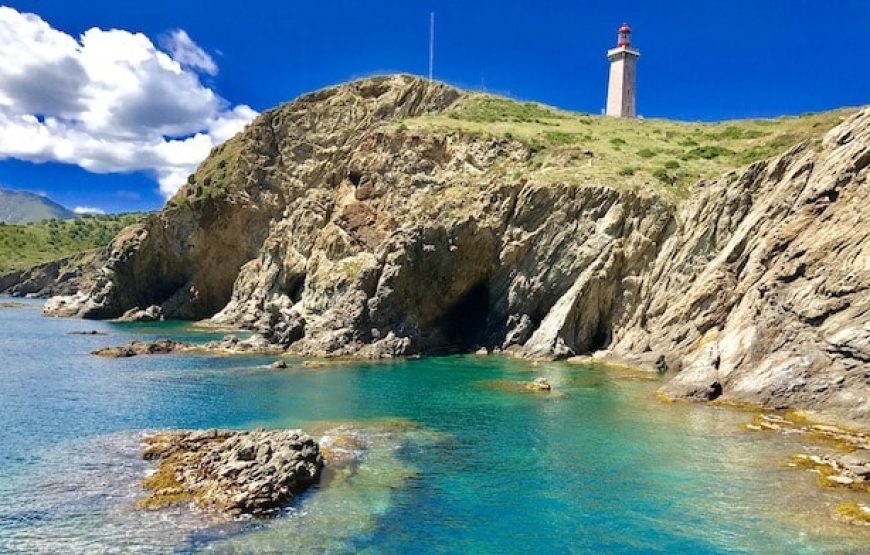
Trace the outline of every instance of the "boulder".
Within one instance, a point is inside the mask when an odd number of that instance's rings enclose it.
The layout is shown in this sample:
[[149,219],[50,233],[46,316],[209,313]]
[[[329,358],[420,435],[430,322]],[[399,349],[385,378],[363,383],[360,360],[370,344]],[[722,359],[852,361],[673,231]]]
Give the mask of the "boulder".
[[152,305],[143,310],[136,307],[126,311],[123,315],[115,320],[119,322],[149,322],[158,321],[163,319],[163,312],[160,306]]
[[143,486],[151,495],[139,503],[142,508],[156,509],[180,503],[191,503],[203,510],[231,515],[269,515],[287,505],[297,494],[318,481],[323,465],[319,446],[313,438],[299,430],[282,430],[243,432],[223,430],[179,431],[157,433],[146,437],[143,459],[159,461],[156,471],[143,482]]

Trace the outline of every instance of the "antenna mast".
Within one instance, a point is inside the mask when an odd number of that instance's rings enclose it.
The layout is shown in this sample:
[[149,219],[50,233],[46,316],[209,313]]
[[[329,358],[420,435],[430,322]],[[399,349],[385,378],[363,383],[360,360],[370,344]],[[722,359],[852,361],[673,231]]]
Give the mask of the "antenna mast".
[[430,29],[429,52],[429,80],[432,81],[433,79],[434,53],[434,44],[435,22],[435,13],[434,11],[430,13]]

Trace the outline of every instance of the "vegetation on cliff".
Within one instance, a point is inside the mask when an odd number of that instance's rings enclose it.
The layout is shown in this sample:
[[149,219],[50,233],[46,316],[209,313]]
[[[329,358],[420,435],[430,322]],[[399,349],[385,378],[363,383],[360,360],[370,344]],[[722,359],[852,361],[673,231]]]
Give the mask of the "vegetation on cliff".
[[16,225],[0,223],[0,274],[30,267],[43,263],[96,249],[106,247],[121,229],[141,219],[142,214],[129,213],[113,215],[86,215],[79,218],[66,220],[56,219],[45,220],[37,223]]
[[702,179],[710,179],[754,162],[781,154],[800,142],[812,141],[818,144],[825,133],[857,111],[850,109],[775,118],[735,120],[712,123],[675,121],[662,119],[625,119],[570,112],[535,103],[472,92],[444,112],[405,119],[397,125],[413,131],[444,132],[456,131],[521,140],[536,152],[529,163],[508,169],[527,177],[534,172],[536,178],[552,183],[597,184],[655,190],[675,200],[689,197],[691,185]]

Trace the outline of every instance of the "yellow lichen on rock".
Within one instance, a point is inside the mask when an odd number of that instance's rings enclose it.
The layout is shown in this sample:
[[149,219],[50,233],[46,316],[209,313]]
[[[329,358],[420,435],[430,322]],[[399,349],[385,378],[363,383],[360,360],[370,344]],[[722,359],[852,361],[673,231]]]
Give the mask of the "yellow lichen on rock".
[[868,526],[870,526],[870,506],[849,502],[839,504],[835,509],[835,514],[842,519],[853,524]]
[[[142,482],[142,487],[150,493],[149,497],[139,500],[137,504],[142,509],[157,509],[193,500],[193,495],[187,491],[177,477],[181,455],[175,454],[161,461],[156,470]],[[147,453],[142,456],[148,457]]]

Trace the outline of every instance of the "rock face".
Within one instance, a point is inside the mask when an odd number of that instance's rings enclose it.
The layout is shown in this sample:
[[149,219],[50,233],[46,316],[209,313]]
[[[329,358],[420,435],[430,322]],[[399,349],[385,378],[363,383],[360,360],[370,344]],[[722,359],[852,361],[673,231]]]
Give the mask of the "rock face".
[[71,295],[90,286],[90,278],[102,264],[101,254],[85,253],[38,265],[30,269],[14,271],[4,275],[0,276],[0,294],[4,294],[21,297],[25,296],[44,297],[59,295]]
[[147,437],[143,457],[148,460],[159,460],[158,469],[142,484],[152,495],[140,504],[146,508],[156,508],[181,502],[192,502],[202,509],[233,515],[243,514],[266,515],[283,507],[298,493],[317,481],[323,466],[323,460],[316,442],[309,436],[298,430],[235,432],[223,430],[160,432]]
[[401,76],[369,79],[315,93],[262,115],[239,135],[216,149],[163,211],[117,236],[95,281],[78,295],[51,301],[46,312],[92,318],[115,318],[131,308],[158,304],[167,318],[212,318],[217,322],[251,329],[301,355],[383,357],[473,350],[483,347],[529,357],[563,358],[606,349],[625,358],[640,356],[661,371],[679,372],[663,391],[664,395],[822,409],[854,420],[870,419],[870,231],[867,200],[870,196],[870,110],[865,109],[829,133],[820,144],[801,144],[783,155],[697,185],[691,198],[677,205],[655,192],[587,185],[545,183],[534,179],[534,146],[517,140],[451,131],[409,132],[398,119],[445,110],[462,94],[443,85]]

